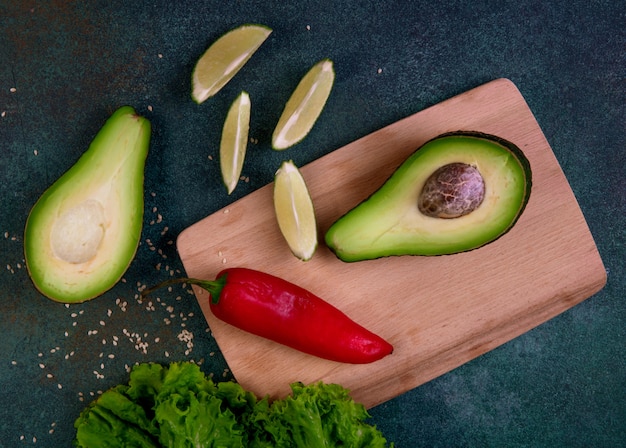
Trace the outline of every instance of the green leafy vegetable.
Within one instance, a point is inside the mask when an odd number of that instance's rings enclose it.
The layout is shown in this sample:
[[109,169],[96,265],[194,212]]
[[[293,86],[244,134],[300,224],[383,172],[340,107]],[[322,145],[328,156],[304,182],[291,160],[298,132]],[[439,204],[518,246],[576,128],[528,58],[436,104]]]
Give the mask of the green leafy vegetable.
[[132,369],[128,385],[119,385],[105,392],[85,409],[75,422],[76,433],[75,446],[87,448],[123,447],[192,447],[196,448],[227,447],[277,448],[288,447],[326,448],[339,446],[354,447],[387,447],[387,441],[376,427],[365,422],[369,415],[363,405],[354,402],[346,389],[339,385],[319,383],[308,385],[293,382],[291,396],[270,402],[267,397],[260,399],[234,382],[214,382],[203,374],[195,363],[181,362],[164,366],[152,363],[139,364]]

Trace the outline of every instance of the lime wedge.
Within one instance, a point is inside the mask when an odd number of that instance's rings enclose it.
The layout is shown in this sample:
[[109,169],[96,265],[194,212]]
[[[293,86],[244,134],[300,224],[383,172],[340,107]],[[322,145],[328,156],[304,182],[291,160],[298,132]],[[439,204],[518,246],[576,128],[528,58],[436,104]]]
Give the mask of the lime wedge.
[[332,60],[324,59],[313,66],[300,82],[289,99],[273,133],[272,140],[272,147],[276,150],[283,150],[299,142],[309,133],[320,114],[328,98],[334,82],[335,74]]
[[267,38],[272,30],[264,25],[247,24],[234,29],[224,34],[213,43],[198,60],[192,74],[192,98],[199,104],[217,93],[244,65]]
[[314,209],[311,197],[300,171],[292,161],[284,161],[276,173],[274,185],[274,207],[280,230],[293,254],[298,258],[304,261],[311,259],[317,247],[317,229]]
[[242,168],[247,146],[249,128],[251,104],[249,94],[243,90],[231,106],[224,123],[221,140],[220,149],[220,165],[223,182],[227,189],[229,196],[237,185]]

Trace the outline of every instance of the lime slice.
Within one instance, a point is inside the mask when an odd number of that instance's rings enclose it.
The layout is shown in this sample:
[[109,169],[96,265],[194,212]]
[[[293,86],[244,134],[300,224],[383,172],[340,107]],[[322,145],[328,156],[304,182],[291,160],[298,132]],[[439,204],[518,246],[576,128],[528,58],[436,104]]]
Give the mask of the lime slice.
[[279,227],[292,253],[301,260],[306,261],[312,257],[317,247],[317,229],[313,203],[303,177],[293,161],[284,161],[276,173],[274,185],[274,207]]
[[251,104],[249,94],[243,90],[231,106],[224,123],[221,140],[220,149],[220,164],[223,181],[227,189],[229,195],[233,192],[238,182],[241,172],[245,156],[248,138]]
[[283,150],[299,142],[309,133],[320,114],[328,98],[334,82],[335,74],[332,60],[324,59],[313,66],[300,82],[287,102],[284,111],[280,117],[272,137],[272,147],[276,150]]
[[234,29],[224,34],[213,43],[198,60],[192,74],[192,98],[199,104],[217,93],[243,66],[267,38],[272,30],[264,25],[247,24]]

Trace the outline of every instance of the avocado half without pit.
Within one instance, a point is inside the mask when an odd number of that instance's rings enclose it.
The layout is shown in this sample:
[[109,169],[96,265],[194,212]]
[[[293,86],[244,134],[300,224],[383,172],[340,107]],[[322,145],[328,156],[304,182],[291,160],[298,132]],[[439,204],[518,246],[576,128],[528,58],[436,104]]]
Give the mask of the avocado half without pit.
[[73,166],[46,190],[32,208],[27,220],[24,237],[25,259],[29,274],[36,288],[47,297],[56,301],[68,303],[81,302],[97,297],[111,288],[121,279],[135,255],[141,234],[143,221],[143,192],[144,170],[150,139],[150,122],[137,114],[131,106],[124,106],[113,113],[98,133],[87,150]]
[[376,192],[336,221],[328,230],[325,236],[326,245],[342,260],[347,262],[403,255],[447,255],[476,249],[496,240],[512,228],[522,213],[529,199],[531,188],[531,171],[529,161],[516,145],[499,137],[478,132],[459,131],[441,135],[425,143],[404,162]]

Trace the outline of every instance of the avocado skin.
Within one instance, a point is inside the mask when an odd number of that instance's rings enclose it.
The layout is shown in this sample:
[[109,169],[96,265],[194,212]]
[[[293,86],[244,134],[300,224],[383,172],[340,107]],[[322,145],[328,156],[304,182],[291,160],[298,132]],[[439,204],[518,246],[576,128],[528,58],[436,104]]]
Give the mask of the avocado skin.
[[[402,163],[377,191],[335,221],[325,234],[325,244],[341,261],[352,262],[388,257],[408,255],[431,256],[449,255],[474,250],[496,241],[510,230],[521,216],[529,200],[532,184],[531,166],[523,151],[515,144],[501,137],[477,131],[459,130],[439,135],[427,141]],[[438,167],[458,160],[452,159],[438,165],[432,164],[420,172],[413,166],[422,156],[421,152],[430,151],[434,154],[432,147],[457,138],[461,144],[479,145],[483,142],[498,146],[502,155],[506,155],[508,163],[517,176],[516,196],[512,202],[516,209],[507,211],[508,220],[493,227],[490,234],[472,235],[472,222],[477,229],[491,226],[474,219],[482,214],[496,217],[497,213],[486,214],[490,205],[489,201],[465,217],[446,219],[424,217],[417,210],[416,200],[426,178]],[[425,237],[418,237],[421,228],[404,228],[398,223],[406,224],[412,220],[404,217],[394,221],[393,212],[415,218],[423,224],[427,224],[428,232],[435,236],[436,242],[430,245]],[[392,206],[386,208],[380,205],[384,203],[399,204],[395,199],[407,195],[400,202],[401,208],[394,210]],[[418,178],[400,179],[410,171],[418,172]],[[463,240],[463,224],[469,225],[465,233],[469,236]],[[447,227],[455,227],[454,233],[447,234]],[[485,183],[491,187],[491,179],[486,175]],[[405,180],[404,189],[397,188]],[[368,234],[368,229],[380,227]],[[503,221],[498,216],[496,221]],[[409,199],[414,196],[415,201]]]
[[[33,284],[43,295],[55,301],[66,303],[80,303],[99,296],[114,286],[123,276],[135,255],[142,231],[144,199],[143,194],[144,171],[151,135],[151,125],[147,119],[138,115],[131,106],[122,106],[113,113],[96,135],[86,151],[71,167],[44,192],[32,208],[27,219],[24,234],[24,247],[26,266]],[[95,200],[102,204],[106,219],[104,235],[94,259],[83,263],[69,263],[54,255],[51,242],[52,229],[56,221],[65,211],[83,203]]]

